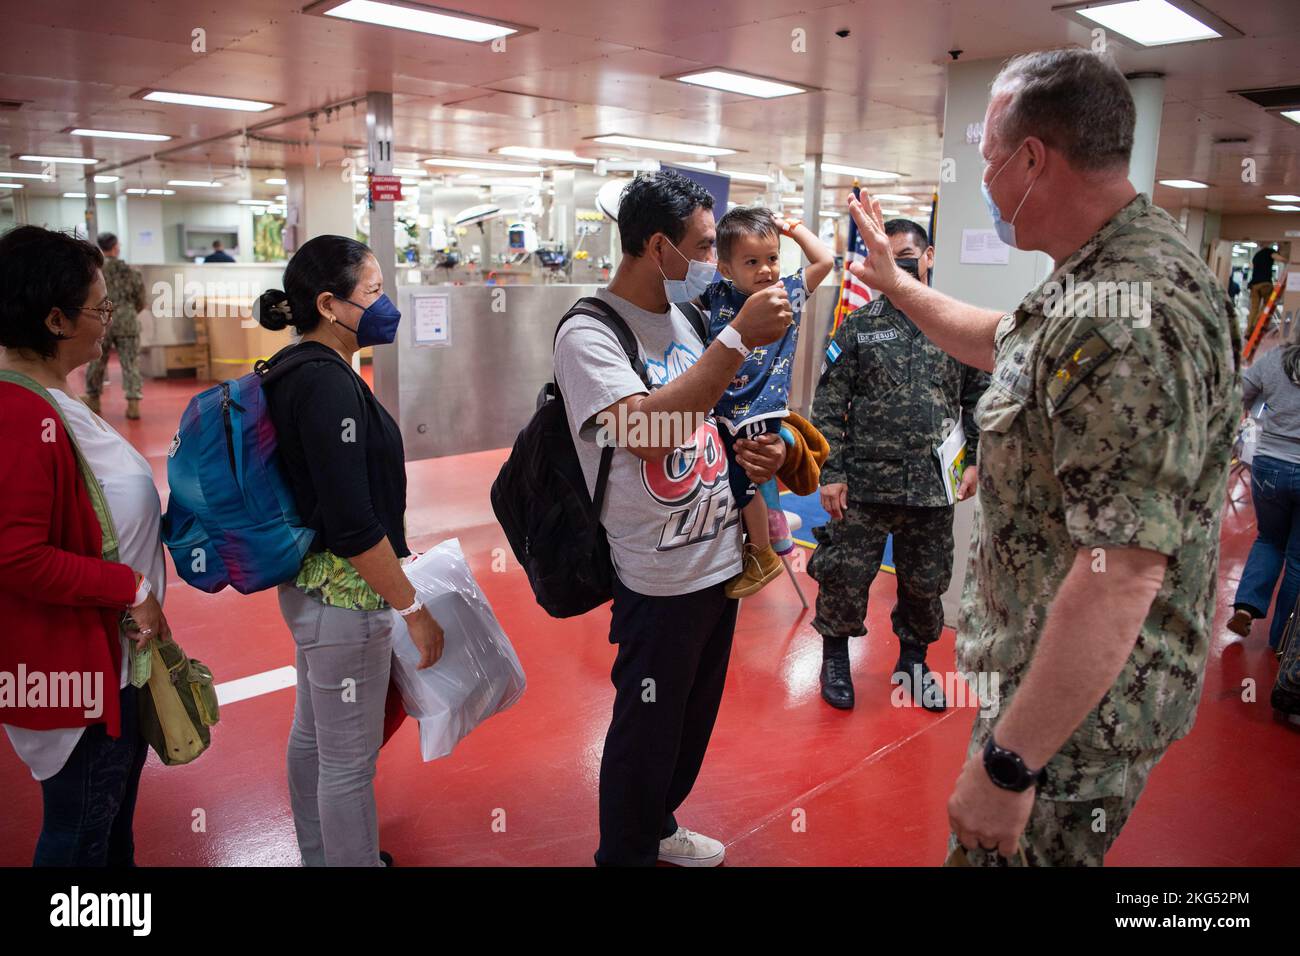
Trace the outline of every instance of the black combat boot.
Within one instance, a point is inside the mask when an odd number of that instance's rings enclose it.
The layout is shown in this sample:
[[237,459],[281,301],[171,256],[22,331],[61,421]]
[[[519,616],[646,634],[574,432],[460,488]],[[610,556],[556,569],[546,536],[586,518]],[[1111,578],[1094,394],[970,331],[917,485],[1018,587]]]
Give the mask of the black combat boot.
[[900,642],[900,655],[891,678],[891,684],[903,685],[916,703],[924,709],[931,712],[943,712],[946,708],[946,702],[943,694],[941,682],[931,672],[925,661],[925,649]]
[[845,710],[852,709],[855,703],[854,687],[852,681],[847,638],[823,637],[823,662],[820,675],[822,698],[832,707]]

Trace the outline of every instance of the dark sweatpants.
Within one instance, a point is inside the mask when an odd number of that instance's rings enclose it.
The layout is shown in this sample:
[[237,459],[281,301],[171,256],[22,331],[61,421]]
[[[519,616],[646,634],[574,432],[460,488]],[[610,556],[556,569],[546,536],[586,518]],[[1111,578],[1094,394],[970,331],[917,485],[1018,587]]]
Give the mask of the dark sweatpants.
[[619,646],[611,677],[616,690],[612,720],[606,736],[600,771],[599,816],[601,839],[594,859],[600,866],[651,866],[657,862],[659,841],[677,830],[674,813],[692,789],[705,755],[721,699],[739,602],[725,597],[723,582],[693,593],[665,597],[645,596],[628,589],[615,577],[610,640]]

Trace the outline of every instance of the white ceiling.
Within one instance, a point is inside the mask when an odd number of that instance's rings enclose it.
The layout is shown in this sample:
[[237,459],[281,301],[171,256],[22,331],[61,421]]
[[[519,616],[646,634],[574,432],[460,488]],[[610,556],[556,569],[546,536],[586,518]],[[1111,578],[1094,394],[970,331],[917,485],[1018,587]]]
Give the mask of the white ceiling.
[[[172,149],[165,158],[114,170],[124,181],[98,190],[111,193],[128,185],[160,186],[171,177],[229,180],[226,190],[177,190],[198,199],[271,196],[284,188],[261,186],[261,178],[292,163],[335,161],[365,145],[365,105],[316,122],[296,118],[261,130],[242,152],[240,136],[177,148],[379,90],[394,92],[396,161],[404,166],[438,153],[480,156],[507,144],[573,149],[583,155],[634,157],[637,152],[590,143],[592,135],[620,133],[730,147],[741,152],[720,160],[722,168],[762,171],[775,162],[794,175],[803,156],[820,149],[826,160],[901,172],[904,186],[933,183],[941,157],[946,51],[961,48],[963,61],[1090,41],[1087,28],[1052,11],[1053,0],[869,0],[853,3],[798,0],[441,0],[444,6],[533,28],[494,53],[486,46],[303,14],[304,0],[134,0],[108,5],[99,0],[0,0],[4,35],[0,69],[0,98],[25,101],[20,110],[0,113],[0,169],[38,169],[11,157],[22,152],[95,156],[102,169]],[[1300,21],[1295,0],[1205,0],[1204,5],[1245,33],[1241,38],[1147,50],[1111,45],[1125,71],[1158,70],[1167,75],[1157,177],[1200,179],[1214,187],[1189,193],[1158,186],[1156,200],[1167,207],[1188,204],[1230,212],[1265,212],[1265,193],[1300,192],[1300,126],[1230,94],[1227,90],[1300,83]],[[726,67],[816,87],[817,92],[766,102],[660,78],[706,66]],[[264,99],[284,105],[261,115],[166,105],[131,98],[144,87]],[[167,133],[177,138],[165,144],[80,139],[61,132],[75,126]],[[80,171],[61,166],[58,186],[28,185],[31,194],[80,188]],[[1242,156],[1255,158],[1258,184],[1240,182]],[[260,172],[240,182],[233,172],[242,157]],[[206,30],[206,54],[190,49],[195,28]],[[806,31],[806,53],[791,50],[795,29]],[[1245,146],[1212,147],[1220,137],[1247,137]]]

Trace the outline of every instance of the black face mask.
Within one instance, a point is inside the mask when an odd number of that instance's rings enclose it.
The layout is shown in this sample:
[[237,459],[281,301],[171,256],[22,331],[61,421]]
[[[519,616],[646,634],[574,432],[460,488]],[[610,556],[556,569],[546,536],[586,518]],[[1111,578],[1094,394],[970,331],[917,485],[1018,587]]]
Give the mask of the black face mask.
[[919,258],[901,258],[895,260],[896,265],[901,269],[909,274],[920,282],[919,271]]

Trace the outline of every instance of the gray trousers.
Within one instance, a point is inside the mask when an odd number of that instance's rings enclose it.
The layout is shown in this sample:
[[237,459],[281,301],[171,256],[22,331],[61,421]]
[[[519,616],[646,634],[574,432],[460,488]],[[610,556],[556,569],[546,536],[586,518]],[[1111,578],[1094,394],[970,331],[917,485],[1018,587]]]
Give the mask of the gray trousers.
[[305,866],[379,866],[377,811],[373,782],[382,736],[391,660],[392,611],[360,611],[330,606],[306,595],[289,583],[279,586],[279,603],[296,645],[297,682],[295,712],[287,753],[289,791],[297,838]]

